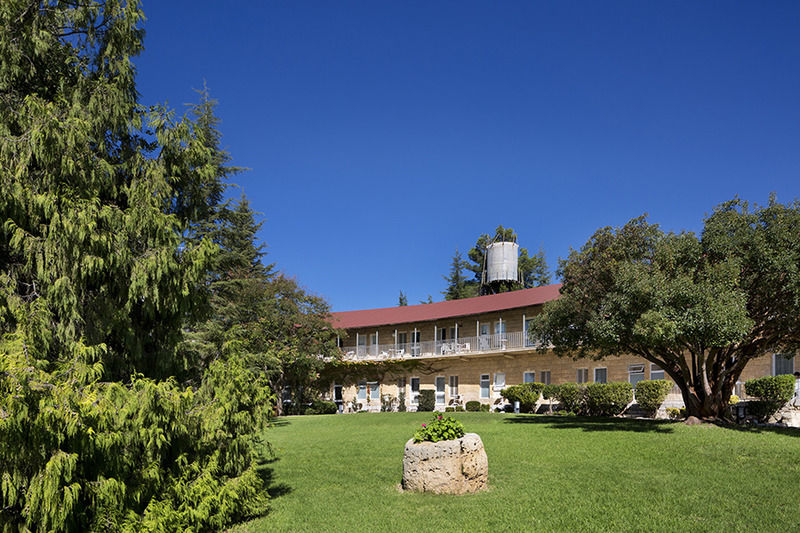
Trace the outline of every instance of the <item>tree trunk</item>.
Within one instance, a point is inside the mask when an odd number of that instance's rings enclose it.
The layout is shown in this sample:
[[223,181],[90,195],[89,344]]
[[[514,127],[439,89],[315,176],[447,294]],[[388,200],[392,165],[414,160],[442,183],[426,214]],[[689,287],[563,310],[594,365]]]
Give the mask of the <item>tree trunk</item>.
[[713,385],[710,391],[706,391],[704,387],[700,384],[692,384],[685,382],[675,381],[681,391],[686,409],[687,416],[693,416],[707,420],[728,420],[730,417],[728,406],[733,387],[731,383],[724,383],[715,393]]

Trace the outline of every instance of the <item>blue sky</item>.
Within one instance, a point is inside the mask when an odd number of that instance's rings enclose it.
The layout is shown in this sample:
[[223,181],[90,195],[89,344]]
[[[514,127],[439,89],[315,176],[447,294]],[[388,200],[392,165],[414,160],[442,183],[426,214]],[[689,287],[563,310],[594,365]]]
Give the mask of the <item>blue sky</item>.
[[145,51],[136,61],[142,103],[166,102],[181,112],[205,79],[218,104],[224,143],[237,163],[252,170],[235,178],[265,220],[261,237],[268,246],[268,260],[339,310],[394,306],[401,289],[414,304],[430,295],[440,301],[451,257],[457,248],[466,253],[481,233],[491,233],[498,224],[516,229],[520,244],[533,252],[543,248],[552,270],[571,248],[579,248],[599,226],[618,226],[644,213],[667,230],[699,230],[712,207],[737,195],[752,202],[766,203],[771,191],[783,202],[800,197],[800,2],[474,2],[468,1],[214,2],[145,0]]

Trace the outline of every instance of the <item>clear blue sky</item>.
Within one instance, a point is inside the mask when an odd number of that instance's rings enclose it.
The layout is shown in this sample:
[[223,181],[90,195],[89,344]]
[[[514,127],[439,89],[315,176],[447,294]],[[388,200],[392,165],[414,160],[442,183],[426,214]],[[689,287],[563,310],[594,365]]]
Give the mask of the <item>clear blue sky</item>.
[[431,295],[438,301],[455,248],[466,253],[481,233],[490,233],[499,224],[516,229],[520,244],[533,252],[543,248],[552,269],[571,247],[580,247],[599,226],[617,226],[645,212],[667,230],[700,230],[703,218],[715,205],[736,196],[764,204],[773,190],[783,202],[800,197],[800,2],[587,2],[480,1],[202,2],[145,0],[145,52],[136,61],[142,103],[166,102],[181,111],[205,78],[218,106],[224,143],[237,163],[252,170],[235,178],[265,220],[261,237],[269,246],[268,260],[339,310],[393,306],[402,288],[412,304]]

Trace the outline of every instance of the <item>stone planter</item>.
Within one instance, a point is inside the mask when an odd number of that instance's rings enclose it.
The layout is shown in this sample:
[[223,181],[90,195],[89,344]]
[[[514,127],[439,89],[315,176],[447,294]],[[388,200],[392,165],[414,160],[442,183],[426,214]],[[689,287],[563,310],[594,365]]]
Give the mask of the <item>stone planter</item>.
[[468,433],[459,439],[445,441],[414,443],[413,438],[406,442],[403,463],[403,479],[402,486],[404,490],[419,492],[430,492],[442,494],[459,494],[472,493],[486,488],[488,475],[488,463],[483,444],[479,436],[474,433]]

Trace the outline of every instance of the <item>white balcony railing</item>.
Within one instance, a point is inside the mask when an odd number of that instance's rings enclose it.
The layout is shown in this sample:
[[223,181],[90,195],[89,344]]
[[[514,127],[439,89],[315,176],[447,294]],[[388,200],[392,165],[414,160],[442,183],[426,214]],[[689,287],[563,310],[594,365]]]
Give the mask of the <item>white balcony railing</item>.
[[378,360],[426,357],[457,356],[467,354],[494,352],[500,352],[517,349],[531,349],[537,347],[521,332],[506,333],[468,337],[460,337],[456,340],[434,341],[426,341],[414,343],[394,344],[376,344],[344,347],[343,351],[346,359],[357,360]]

